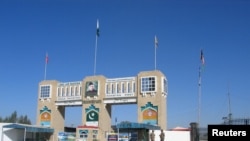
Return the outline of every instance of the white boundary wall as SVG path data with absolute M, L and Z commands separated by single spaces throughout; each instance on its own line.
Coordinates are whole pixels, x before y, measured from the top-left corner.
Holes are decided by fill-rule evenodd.
M 0 141 L 23 141 L 24 139 L 24 130 L 21 130 L 9 128 L 3 128 L 3 126 L 10 124 L 12 123 L 0 123 Z
M 164 131 L 165 135 L 165 141 L 190 141 L 190 131 Z M 161 132 L 160 130 L 154 130 L 155 136 L 155 141 L 160 141 L 160 136 L 159 136 Z M 152 130 L 150 130 L 149 134 L 151 134 Z

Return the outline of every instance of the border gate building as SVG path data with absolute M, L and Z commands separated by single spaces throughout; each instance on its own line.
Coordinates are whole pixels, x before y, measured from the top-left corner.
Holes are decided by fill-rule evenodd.
M 168 86 L 166 77 L 160 70 L 154 70 L 152 71 L 145 71 L 139 72 L 137 76 L 116 78 L 107 78 L 103 75 L 87 76 L 83 80 L 71 82 L 61 82 L 57 80 L 44 80 L 39 83 L 37 113 L 37 125 L 41 125 L 45 127 L 49 127 L 54 129 L 54 133 L 47 138 L 58 140 L 58 133 L 64 131 L 65 109 L 67 107 L 78 106 L 82 107 L 82 113 L 78 115 L 82 117 L 82 124 L 78 127 L 84 127 L 85 130 L 77 129 L 76 138 L 84 138 L 87 140 L 91 140 L 96 139 L 101 140 L 106 138 L 106 133 L 112 130 L 111 126 L 112 106 L 119 104 L 137 104 L 137 121 L 140 123 L 158 126 L 163 130 L 167 130 L 167 102 Z

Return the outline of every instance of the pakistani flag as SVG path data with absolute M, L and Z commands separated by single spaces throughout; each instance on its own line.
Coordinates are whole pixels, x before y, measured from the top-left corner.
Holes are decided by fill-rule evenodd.
M 96 34 L 99 38 L 100 35 L 99 22 L 98 18 L 97 21 L 97 27 Z
M 88 112 L 86 116 L 86 120 L 87 122 L 98 121 L 99 117 L 98 113 L 95 111 L 91 111 L 89 112 Z

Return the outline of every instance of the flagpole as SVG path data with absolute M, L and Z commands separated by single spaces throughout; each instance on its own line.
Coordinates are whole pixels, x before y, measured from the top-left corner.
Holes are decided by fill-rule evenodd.
M 48 57 L 48 53 L 46 53 L 45 62 L 45 67 L 44 80 L 46 80 L 46 75 L 47 69 Z
M 156 47 L 157 47 L 155 43 L 155 71 L 156 69 Z
M 201 65 L 199 68 L 199 76 L 198 89 L 198 127 L 200 125 L 200 121 L 201 109 Z
M 45 69 L 44 80 L 46 80 L 46 74 L 47 64 L 45 62 Z
M 95 52 L 94 65 L 94 76 L 96 73 L 96 64 L 97 50 L 97 46 L 99 34 L 99 21 L 97 18 L 97 24 L 96 35 L 95 48 Z
M 202 89 L 201 91 L 202 87 L 201 89 L 202 79 L 201 72 L 204 66 L 205 62 L 204 55 L 203 56 L 203 51 L 201 48 L 200 55 L 200 62 L 199 71 L 199 75 L 198 90 L 198 126 L 200 125 L 201 117 L 201 101 Z
M 95 48 L 95 53 L 94 66 L 94 76 L 96 73 L 96 62 L 97 50 L 97 46 L 98 36 L 96 35 Z
M 156 57 L 157 59 L 156 54 L 156 50 L 158 46 L 158 40 L 156 34 L 155 37 L 155 42 L 154 40 L 155 48 L 154 46 L 155 50 L 155 71 L 156 69 Z

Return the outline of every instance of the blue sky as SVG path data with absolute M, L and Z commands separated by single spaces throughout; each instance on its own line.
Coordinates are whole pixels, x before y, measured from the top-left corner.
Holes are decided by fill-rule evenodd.
M 97 0 L 22 0 L 1 0 L 0 5 L 0 44 L 1 50 L 0 61 L 1 65 L 0 74 L 1 91 L 0 96 L 0 117 L 8 116 L 15 111 L 20 115 L 27 115 L 35 125 L 38 91 L 38 83 L 44 79 L 45 61 L 45 55 L 47 51 L 49 55 L 46 77 L 51 80 L 57 80 L 62 82 L 79 81 L 88 76 L 92 76 L 94 72 L 94 55 L 96 28 L 96 22 L 99 18 L 100 30 L 100 35 L 98 42 L 96 73 L 111 78 L 136 76 L 141 71 L 154 70 L 154 36 L 157 35 L 159 46 L 157 50 L 157 68 L 165 74 L 168 80 L 169 93 L 167 99 L 168 129 L 178 126 L 189 127 L 190 122 L 197 122 L 198 112 L 198 70 L 200 63 L 200 50 L 203 49 L 205 60 L 205 68 L 202 74 L 202 87 L 200 124 L 204 126 L 215 123 L 221 123 L 223 117 L 228 115 L 228 93 L 230 93 L 232 117 L 250 117 L 250 88 L 250 62 L 250 1 L 246 0 L 139 0 L 109 0 L 105 1 Z M 136 105 L 114 106 L 112 117 L 114 122 L 115 116 L 119 120 L 137 122 Z M 72 125 L 76 126 L 81 124 L 81 108 L 71 108 L 66 108 L 66 125 Z

